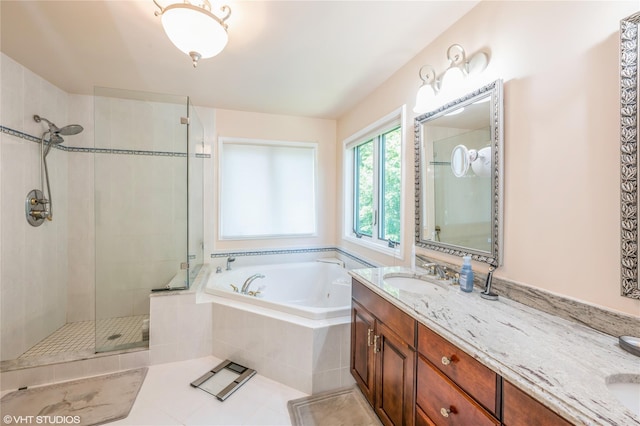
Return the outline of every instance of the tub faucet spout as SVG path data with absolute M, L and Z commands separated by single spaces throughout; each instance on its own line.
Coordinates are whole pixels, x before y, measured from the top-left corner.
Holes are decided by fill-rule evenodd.
M 266 277 L 262 274 L 258 273 L 253 275 L 246 279 L 242 287 L 240 292 L 243 294 L 248 294 L 251 283 L 255 280 L 260 278 L 264 278 Z
M 230 256 L 227 258 L 226 265 L 226 269 L 227 271 L 231 270 L 231 266 L 230 264 L 236 260 L 235 257 Z

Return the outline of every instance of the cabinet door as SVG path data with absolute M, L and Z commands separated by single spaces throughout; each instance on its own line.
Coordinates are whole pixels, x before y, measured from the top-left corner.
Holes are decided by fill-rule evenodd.
M 398 426 L 405 425 L 412 426 L 414 422 L 414 388 L 415 366 L 415 351 L 382 323 L 376 322 L 376 333 L 377 337 L 373 347 L 377 357 L 376 364 L 376 391 L 375 410 L 378 416 L 385 425 L 393 425 Z
M 506 426 L 570 426 L 570 423 L 549 409 L 505 380 L 503 386 L 503 424 Z
M 374 392 L 374 357 L 373 344 L 375 329 L 375 319 L 367 310 L 354 301 L 352 311 L 351 340 L 351 354 L 350 367 L 352 375 L 370 404 L 373 406 Z

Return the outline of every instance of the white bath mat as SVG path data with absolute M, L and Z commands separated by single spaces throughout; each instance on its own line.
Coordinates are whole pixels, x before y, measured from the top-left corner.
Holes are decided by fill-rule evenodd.
M 147 373 L 147 368 L 141 368 L 117 373 L 27 389 L 14 391 L 4 396 L 0 401 L 0 411 L 3 416 L 3 424 L 54 424 L 97 425 L 114 421 L 127 417 L 133 405 Z

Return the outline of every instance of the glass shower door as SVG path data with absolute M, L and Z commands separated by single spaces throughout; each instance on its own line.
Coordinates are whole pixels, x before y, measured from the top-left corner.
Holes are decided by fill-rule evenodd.
M 204 161 L 211 156 L 204 152 L 204 128 L 202 122 L 189 99 L 188 104 L 189 125 L 188 126 L 188 225 L 188 251 L 187 255 L 189 260 L 188 286 L 192 284 L 204 262 L 204 252 L 203 205 Z
M 187 262 L 188 244 L 188 154 L 187 133 L 188 97 L 155 94 L 104 88 L 95 88 L 95 245 L 96 251 L 95 274 L 95 336 L 96 352 L 100 352 L 148 346 L 149 296 L 153 290 L 188 286 L 188 273 L 180 267 Z

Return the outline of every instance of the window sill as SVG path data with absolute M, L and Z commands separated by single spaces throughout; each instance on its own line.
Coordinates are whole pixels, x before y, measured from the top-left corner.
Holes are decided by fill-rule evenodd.
M 371 250 L 375 251 L 397 259 L 403 260 L 402 250 L 400 244 L 393 248 L 380 244 L 378 244 L 362 238 L 358 238 L 353 235 L 345 235 L 344 240 L 349 242 Z

